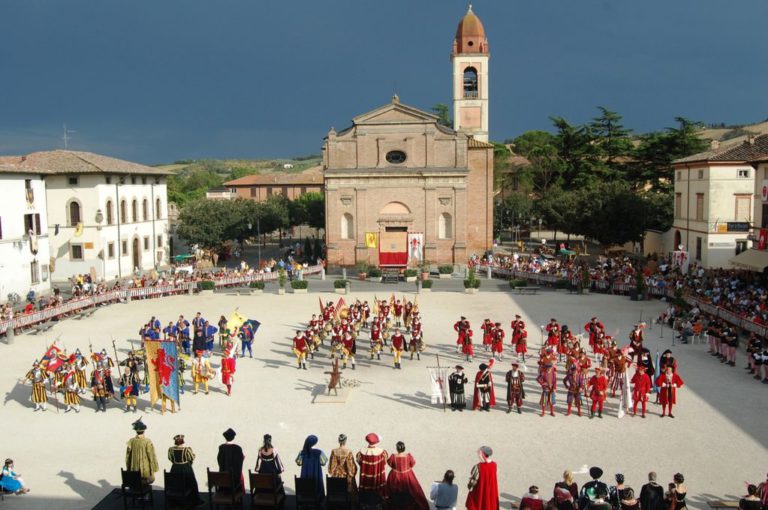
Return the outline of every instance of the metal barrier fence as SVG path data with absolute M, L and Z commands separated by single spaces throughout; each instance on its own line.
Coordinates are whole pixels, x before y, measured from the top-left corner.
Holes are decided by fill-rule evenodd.
M 5 334 L 9 327 L 16 329 L 29 327 L 64 315 L 79 312 L 103 303 L 123 301 L 129 299 L 148 299 L 189 292 L 189 287 L 197 285 L 198 281 L 192 282 L 185 281 L 178 284 L 115 290 L 100 294 L 87 296 L 71 300 L 61 305 L 18 316 L 10 320 L 0 321 L 0 334 Z M 262 273 L 236 277 L 211 278 L 206 281 L 214 281 L 216 287 L 238 286 L 247 285 L 255 281 L 273 281 L 278 279 L 278 272 Z M 317 265 L 300 270 L 302 275 L 320 274 L 324 266 Z

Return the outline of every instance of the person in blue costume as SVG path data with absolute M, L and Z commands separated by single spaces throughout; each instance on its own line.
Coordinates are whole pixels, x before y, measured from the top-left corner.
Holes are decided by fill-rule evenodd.
M 310 435 L 306 439 L 303 447 L 296 458 L 297 465 L 301 466 L 301 470 L 300 477 L 314 479 L 316 484 L 319 496 L 324 499 L 324 487 L 322 466 L 326 465 L 328 459 L 323 451 L 314 447 L 318 442 L 318 438 L 314 435 Z

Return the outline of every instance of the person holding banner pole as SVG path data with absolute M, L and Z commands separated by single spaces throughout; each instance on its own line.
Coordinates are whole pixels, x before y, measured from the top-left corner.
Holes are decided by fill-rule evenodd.
M 463 371 L 465 369 L 460 365 L 455 365 L 455 371 L 448 378 L 449 389 L 452 411 L 458 410 L 463 412 L 466 407 L 466 401 L 464 385 L 469 382 Z

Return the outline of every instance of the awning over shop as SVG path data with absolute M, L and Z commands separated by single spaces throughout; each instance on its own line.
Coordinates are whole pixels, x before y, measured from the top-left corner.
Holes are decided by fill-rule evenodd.
M 735 265 L 739 266 L 758 272 L 763 272 L 768 265 L 768 251 L 764 251 L 752 249 L 749 249 L 730 259 L 730 262 Z

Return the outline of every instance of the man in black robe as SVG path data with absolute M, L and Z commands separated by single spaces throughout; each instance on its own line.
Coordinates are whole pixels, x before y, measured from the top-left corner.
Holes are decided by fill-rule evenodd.
M 230 428 L 223 433 L 226 443 L 220 445 L 217 457 L 218 466 L 220 472 L 228 472 L 232 473 L 237 489 L 241 491 L 244 486 L 242 470 L 244 461 L 244 456 L 242 448 L 238 445 L 232 443 L 236 435 L 235 431 Z
M 648 476 L 649 481 L 650 482 L 642 486 L 639 499 L 642 510 L 662 510 L 665 508 L 663 487 L 656 483 L 656 472 L 650 472 Z
M 467 377 L 463 372 L 463 366 L 457 365 L 454 372 L 449 376 L 448 381 L 451 404 L 452 411 L 458 410 L 463 411 L 466 406 L 466 402 L 464 386 L 468 381 Z

